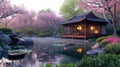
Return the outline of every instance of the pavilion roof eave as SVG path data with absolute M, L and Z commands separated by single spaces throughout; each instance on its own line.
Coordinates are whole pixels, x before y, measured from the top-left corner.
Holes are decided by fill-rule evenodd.
M 107 24 L 108 23 L 105 19 L 99 18 L 92 13 L 94 12 L 90 12 L 88 13 L 76 16 L 66 21 L 60 22 L 59 23 L 59 24 L 64 25 L 76 23 L 78 23 L 84 20 L 96 22 L 100 22 L 104 24 Z M 111 23 L 111 20 L 110 21 Z
M 66 21 L 59 23 L 62 25 L 70 24 L 75 23 L 80 23 L 78 22 L 82 21 L 86 19 L 85 16 L 81 18 L 74 21 Z
M 87 20 L 92 21 L 102 22 L 106 23 L 108 22 L 103 19 L 96 19 L 90 18 L 86 18 Z M 111 22 L 110 19 L 109 21 Z

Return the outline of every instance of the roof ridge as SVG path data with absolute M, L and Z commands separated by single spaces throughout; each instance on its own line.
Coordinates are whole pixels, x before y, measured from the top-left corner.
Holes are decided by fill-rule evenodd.
M 85 19 L 89 21 L 94 21 L 107 23 L 107 22 L 104 18 L 100 18 L 96 16 L 93 12 L 94 11 L 90 11 L 90 12 L 85 13 L 77 15 L 78 16 L 75 16 L 72 18 L 61 23 L 59 24 L 67 24 L 76 23 L 80 21 L 83 21 Z

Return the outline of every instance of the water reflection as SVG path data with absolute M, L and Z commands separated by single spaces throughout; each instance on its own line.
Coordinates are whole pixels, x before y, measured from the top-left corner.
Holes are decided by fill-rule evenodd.
M 34 41 L 34 46 L 33 44 L 32 46 L 33 42 L 32 40 L 30 40 L 31 38 L 27 38 L 29 39 L 29 41 L 32 41 L 32 45 L 30 42 L 29 44 L 28 42 L 29 45 L 27 45 L 27 48 L 32 49 L 32 52 L 31 52 L 27 54 L 26 55 L 24 59 L 12 61 L 12 63 L 7 64 L 6 67 L 10 67 L 10 65 L 15 67 L 42 67 L 40 66 L 45 65 L 49 63 L 53 65 L 52 67 L 53 67 L 57 64 L 59 65 L 61 63 L 68 63 L 72 62 L 71 63 L 77 60 L 77 59 L 72 57 L 72 58 L 68 56 L 66 56 L 62 54 L 58 53 L 61 51 L 65 49 L 65 47 L 67 51 L 67 49 L 73 49 L 72 47 L 74 46 L 72 45 L 70 45 L 69 48 L 67 47 L 68 45 L 65 46 L 61 45 L 60 44 L 64 44 L 63 43 L 60 39 L 55 40 L 57 39 L 53 39 L 45 38 L 47 39 L 41 38 L 33 38 Z M 81 46 L 80 48 L 80 45 L 78 45 L 74 47 L 74 49 L 76 49 L 78 48 L 79 50 L 77 51 L 81 52 L 84 50 L 81 50 L 85 47 Z M 75 40 L 75 42 L 80 42 L 79 40 Z M 66 42 L 66 40 L 62 40 L 64 41 L 65 44 Z M 67 41 L 70 42 L 70 40 Z M 59 46 L 57 45 L 59 44 Z

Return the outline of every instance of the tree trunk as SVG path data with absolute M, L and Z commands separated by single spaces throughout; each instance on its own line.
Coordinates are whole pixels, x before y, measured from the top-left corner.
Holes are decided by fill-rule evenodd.
M 116 18 L 116 4 L 114 4 L 114 6 L 113 17 L 112 21 L 113 27 L 113 32 L 114 30 L 113 35 L 117 35 L 117 31 Z
M 113 22 L 113 35 L 117 35 L 117 26 L 115 20 L 114 22 L 114 18 L 112 22 Z
M 8 23 L 5 23 L 5 28 L 8 28 Z

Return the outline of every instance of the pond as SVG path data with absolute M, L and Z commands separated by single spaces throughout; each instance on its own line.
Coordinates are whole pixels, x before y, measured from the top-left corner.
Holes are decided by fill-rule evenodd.
M 82 56 L 82 52 L 88 50 L 90 46 L 91 47 L 94 43 L 92 42 L 88 42 L 84 40 L 77 39 L 73 39 L 57 38 L 49 37 L 41 38 L 31 37 L 33 38 L 24 37 L 24 40 L 25 38 L 27 42 L 28 40 L 27 47 L 28 49 L 32 49 L 32 52 L 31 52 L 27 54 L 26 55 L 24 59 L 18 60 L 9 60 L 13 63 L 6 64 L 6 67 L 14 66 L 15 67 L 15 66 L 18 67 L 41 67 L 49 63 L 52 64 L 52 67 L 55 67 L 56 63 L 58 65 L 65 63 L 74 63 L 80 60 L 80 59 L 77 58 L 73 56 L 69 56 L 73 54 L 71 53 L 70 54 L 68 53 L 65 54 L 66 51 L 67 53 L 70 49 L 70 53 L 71 51 L 72 50 L 73 50 L 77 52 L 77 55 L 78 53 L 81 57 Z M 31 42 L 32 40 L 33 42 L 33 43 Z

